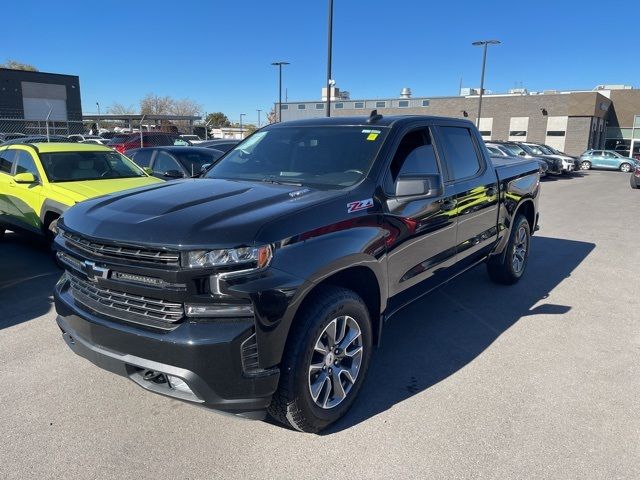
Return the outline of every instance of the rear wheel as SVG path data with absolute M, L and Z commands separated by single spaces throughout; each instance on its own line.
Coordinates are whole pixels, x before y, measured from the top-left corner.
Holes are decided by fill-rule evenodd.
M 624 163 L 620 165 L 620 171 L 625 173 L 629 173 L 632 169 L 631 165 L 627 163 Z
M 518 214 L 514 221 L 507 246 L 504 255 L 497 255 L 491 258 L 487 263 L 487 267 L 490 278 L 495 282 L 509 285 L 514 284 L 519 281 L 525 271 L 529 253 L 530 241 L 530 226 L 526 218 L 522 215 Z
M 329 286 L 318 289 L 297 317 L 285 351 L 281 368 L 280 383 L 269 408 L 269 413 L 277 420 L 300 431 L 317 433 L 343 416 L 353 403 L 363 382 L 369 363 L 372 345 L 372 334 L 369 313 L 362 299 L 354 292 L 344 288 Z
M 582 161 L 580 164 L 580 169 L 583 170 L 590 170 L 591 168 L 591 162 L 587 161 Z

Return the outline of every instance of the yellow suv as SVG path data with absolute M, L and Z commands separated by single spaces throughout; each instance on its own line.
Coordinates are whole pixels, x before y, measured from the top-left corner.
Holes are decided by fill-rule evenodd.
M 68 207 L 87 199 L 124 190 L 163 182 L 151 176 L 126 157 L 107 147 L 91 144 L 65 143 L 26 143 L 0 146 L 0 237 L 6 229 L 36 233 L 52 239 L 57 220 Z

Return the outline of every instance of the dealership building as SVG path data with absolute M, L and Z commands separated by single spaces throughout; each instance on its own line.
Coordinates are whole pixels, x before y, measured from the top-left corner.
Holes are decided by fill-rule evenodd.
M 66 135 L 83 132 L 79 76 L 0 68 L 0 132 L 15 132 L 29 135 L 40 134 L 45 134 L 48 128 L 50 134 Z
M 590 91 L 578 90 L 563 91 L 551 90 L 535 92 L 524 89 L 515 89 L 503 94 L 484 93 L 482 103 L 482 117 L 478 124 L 484 140 L 508 140 L 544 143 L 572 155 L 579 155 L 588 149 L 616 149 L 627 156 L 632 148 L 635 154 L 640 154 L 640 90 L 624 85 L 600 85 Z M 375 108 L 381 115 L 429 115 L 465 118 L 476 123 L 478 107 L 478 89 L 462 89 L 460 96 L 442 97 L 413 97 L 409 88 L 404 88 L 397 98 L 351 99 L 349 94 L 333 87 L 331 94 L 331 116 L 367 115 Z M 326 89 L 322 89 L 321 99 L 317 100 L 287 102 L 282 104 L 282 121 L 321 117 L 326 114 Z

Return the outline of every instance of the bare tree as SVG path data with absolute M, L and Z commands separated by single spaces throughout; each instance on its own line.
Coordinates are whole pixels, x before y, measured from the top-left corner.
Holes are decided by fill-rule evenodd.
M 125 106 L 117 102 L 115 102 L 107 108 L 107 113 L 115 115 L 124 115 L 135 114 L 135 110 L 133 105 Z
M 171 113 L 175 101 L 171 97 L 167 96 L 162 97 L 152 93 L 148 93 L 144 98 L 140 100 L 140 112 L 144 115 L 165 115 Z
M 12 59 L 8 59 L 4 64 L 0 64 L 0 67 L 10 69 L 16 70 L 33 71 L 39 71 L 35 66 L 29 64 L 23 63 L 17 61 Z
M 184 99 L 176 100 L 172 101 L 172 104 L 170 108 L 170 113 L 174 115 L 187 116 L 194 116 L 199 114 L 202 110 L 202 105 L 190 99 L 186 98 Z
M 276 112 L 275 107 L 272 107 L 272 108 L 267 115 L 267 123 L 269 124 L 276 123 L 277 119 L 277 115 Z

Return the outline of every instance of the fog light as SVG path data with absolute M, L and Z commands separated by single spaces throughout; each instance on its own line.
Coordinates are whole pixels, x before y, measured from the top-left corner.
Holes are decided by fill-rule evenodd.
M 170 375 L 166 375 L 170 386 L 173 389 L 184 393 L 193 394 L 192 391 L 184 380 L 178 377 Z
M 222 317 L 226 318 L 239 317 L 250 317 L 254 315 L 253 305 L 216 304 L 186 304 L 185 309 L 186 315 L 190 317 Z

